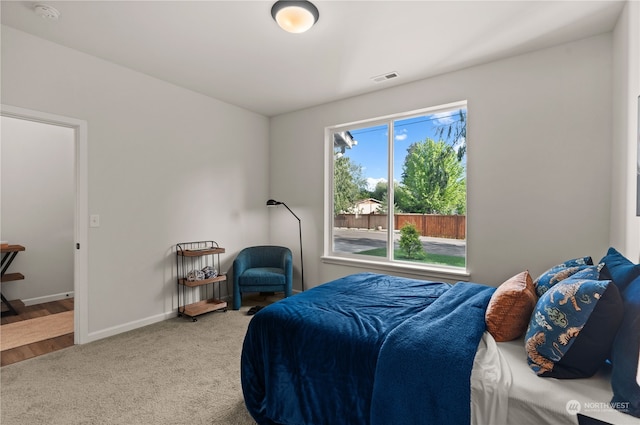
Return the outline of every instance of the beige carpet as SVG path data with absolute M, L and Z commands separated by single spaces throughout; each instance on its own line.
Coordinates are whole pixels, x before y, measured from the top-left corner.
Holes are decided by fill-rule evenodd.
M 0 329 L 0 350 L 3 351 L 40 341 L 68 334 L 74 332 L 74 321 L 73 310 L 67 312 L 59 313 L 8 324 L 3 325 Z
M 250 306 L 265 303 L 264 299 L 248 300 L 244 303 L 240 311 L 215 312 L 199 317 L 197 323 L 185 318 L 176 318 L 88 344 L 75 346 L 0 368 L 0 422 L 4 425 L 69 425 L 78 424 L 141 425 L 188 424 L 254 425 L 253 421 L 245 408 L 240 384 L 240 356 L 244 335 L 251 317 L 245 314 Z

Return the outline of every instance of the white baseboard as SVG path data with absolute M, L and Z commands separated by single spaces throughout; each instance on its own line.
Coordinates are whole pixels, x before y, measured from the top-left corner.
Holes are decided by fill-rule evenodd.
M 159 314 L 154 316 L 130 322 L 120 325 L 97 331 L 89 333 L 86 340 L 79 344 L 83 344 L 95 341 L 139 328 L 152 324 L 176 317 L 177 315 L 177 308 L 176 310 Z M 74 297 L 74 291 L 41 297 L 22 300 L 26 306 L 64 299 Z M 232 298 L 230 295 L 226 295 L 220 298 L 230 303 Z M 299 292 L 301 291 L 295 290 L 292 292 Z
M 22 300 L 25 306 L 29 306 L 49 302 L 56 301 L 68 298 L 73 298 L 75 292 L 72 291 L 40 297 L 33 298 L 27 299 Z
M 177 307 L 175 310 L 163 313 L 153 316 L 119 325 L 105 329 L 89 333 L 86 340 L 81 342 L 83 344 L 95 341 L 139 328 L 155 323 L 176 317 L 177 317 Z M 231 298 L 230 296 L 225 296 L 221 299 L 226 299 Z
M 82 342 L 83 344 L 95 341 L 129 331 L 172 318 L 177 316 L 177 311 L 167 312 L 146 318 L 134 321 L 95 332 L 90 332 L 88 335 L 87 340 Z
M 95 332 L 90 332 L 88 335 L 87 340 L 82 342 L 82 344 L 95 341 L 139 328 L 155 323 L 176 317 L 177 315 L 177 308 L 176 310 L 159 314 L 154 316 L 134 321 Z M 229 302 L 233 298 L 229 295 L 224 295 L 221 299 Z

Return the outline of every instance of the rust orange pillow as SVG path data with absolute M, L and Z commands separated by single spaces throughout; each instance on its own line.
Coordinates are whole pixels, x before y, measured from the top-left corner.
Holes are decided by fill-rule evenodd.
M 485 318 L 487 329 L 496 341 L 500 342 L 513 340 L 518 338 L 526 332 L 529 321 L 538 299 L 532 279 L 528 271 L 524 271 L 512 277 L 499 286 L 492 296 L 486 311 Z

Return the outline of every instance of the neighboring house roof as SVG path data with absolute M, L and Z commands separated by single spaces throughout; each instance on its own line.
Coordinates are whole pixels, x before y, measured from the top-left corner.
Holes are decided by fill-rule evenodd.
M 344 131 L 342 132 L 338 132 L 334 133 L 334 147 L 340 148 L 342 155 L 347 150 L 345 149 L 350 149 L 357 144 L 357 140 L 353 139 L 352 134 L 348 131 Z
M 378 200 L 374 198 L 368 198 L 356 202 L 356 206 L 357 205 L 365 203 L 368 204 L 374 203 L 379 205 L 383 204 Z
M 364 199 L 355 203 L 355 209 L 357 213 L 368 214 L 375 212 L 381 208 L 382 204 L 379 200 L 372 198 L 367 198 L 369 199 Z

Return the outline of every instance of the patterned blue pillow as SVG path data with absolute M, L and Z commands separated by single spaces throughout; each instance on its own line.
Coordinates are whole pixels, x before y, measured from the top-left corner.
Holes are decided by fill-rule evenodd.
M 542 295 L 535 308 L 525 337 L 525 344 L 529 365 L 536 374 L 544 377 L 567 378 L 584 378 L 592 376 L 604 363 L 608 355 L 614 338 L 622 318 L 622 301 L 616 285 L 609 280 L 584 279 L 571 277 L 554 285 Z M 589 274 L 593 271 L 585 271 L 584 274 Z
M 566 261 L 551 268 L 543 273 L 537 278 L 534 280 L 534 284 L 538 298 L 546 292 L 554 285 L 560 281 L 569 277 L 588 266 L 593 264 L 592 258 L 589 256 L 581 257 Z
M 592 265 L 582 266 L 580 270 L 570 276 L 570 279 L 597 280 L 612 280 L 610 273 L 605 263 L 600 263 L 596 265 Z
M 623 320 L 613 344 L 611 352 L 612 371 L 611 382 L 614 395 L 612 401 L 614 407 L 633 416 L 640 417 L 640 384 L 636 379 L 638 373 L 640 350 L 640 276 L 633 280 L 622 294 L 624 305 L 624 315 Z
M 607 253 L 600 261 L 606 264 L 611 274 L 613 281 L 617 285 L 620 292 L 622 293 L 632 280 L 633 281 L 637 276 L 640 276 L 640 264 L 635 264 L 625 257 L 614 248 L 610 247 Z

